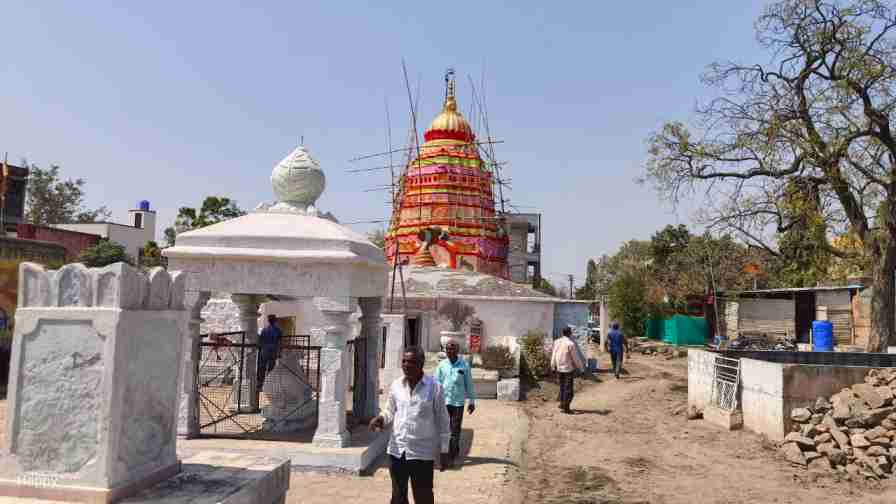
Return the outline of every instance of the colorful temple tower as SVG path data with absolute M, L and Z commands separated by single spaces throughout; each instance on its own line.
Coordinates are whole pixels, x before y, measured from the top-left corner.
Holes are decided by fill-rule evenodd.
M 492 188 L 494 183 L 491 167 L 484 163 L 471 126 L 457 110 L 453 78 L 448 78 L 444 108 L 432 122 L 424 135 L 425 142 L 420 146 L 418 157 L 409 163 L 401 180 L 399 193 L 386 238 L 386 248 L 389 261 L 393 262 L 397 253 L 400 261 L 407 261 L 416 266 L 438 266 L 459 269 L 466 269 L 508 279 L 508 237 L 500 217 L 496 212 Z

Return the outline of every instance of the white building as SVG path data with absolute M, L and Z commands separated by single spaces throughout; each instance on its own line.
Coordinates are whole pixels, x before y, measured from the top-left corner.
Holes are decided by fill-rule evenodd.
M 137 260 L 141 257 L 143 248 L 148 241 L 155 241 L 156 233 L 156 212 L 150 209 L 149 201 L 141 201 L 136 209 L 129 210 L 129 224 L 121 224 L 110 222 L 102 222 L 79 224 L 51 224 L 50 226 L 55 228 L 98 235 L 123 245 L 127 253 Z

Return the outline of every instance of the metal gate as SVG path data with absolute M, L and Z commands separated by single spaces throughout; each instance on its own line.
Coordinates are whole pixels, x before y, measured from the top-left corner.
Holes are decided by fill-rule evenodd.
M 281 337 L 279 355 L 271 365 L 265 366 L 264 381 L 266 387 L 261 386 L 259 369 L 263 364 L 260 344 L 247 341 L 244 331 L 202 336 L 196 384 L 201 435 L 260 437 L 283 430 L 280 426 L 300 415 L 312 418 L 316 422 L 320 388 L 320 347 L 310 345 L 310 336 L 305 335 Z

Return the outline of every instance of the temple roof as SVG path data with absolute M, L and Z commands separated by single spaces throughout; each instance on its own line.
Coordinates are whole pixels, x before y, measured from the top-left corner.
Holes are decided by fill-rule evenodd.
M 454 87 L 454 81 L 450 80 L 447 87 L 446 98 L 442 110 L 434 119 L 425 133 L 424 136 L 427 142 L 434 140 L 445 139 L 449 139 L 467 142 L 472 142 L 475 138 L 471 127 L 467 121 L 457 109 Z
M 536 301 L 553 302 L 561 302 L 566 300 L 553 297 L 535 290 L 527 285 L 516 283 L 490 275 L 466 270 L 460 270 L 438 267 L 406 267 L 403 272 L 406 296 L 411 297 L 481 297 L 525 299 Z

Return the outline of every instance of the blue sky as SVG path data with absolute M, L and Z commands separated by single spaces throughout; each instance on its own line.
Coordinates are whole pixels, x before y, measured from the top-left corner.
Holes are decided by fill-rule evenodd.
M 273 165 L 293 149 L 301 136 L 328 176 L 328 188 L 318 205 L 346 222 L 388 218 L 387 194 L 363 190 L 388 183 L 385 173 L 351 174 L 348 169 L 376 165 L 348 163 L 349 158 L 386 150 L 385 106 L 389 103 L 395 147 L 404 142 L 408 131 L 408 103 L 400 65 L 406 59 L 412 84 L 421 86 L 419 121 L 424 128 L 440 108 L 445 67 L 457 69 L 460 110 L 466 111 L 471 99 L 468 75 L 478 83 L 483 73 L 492 134 L 506 142 L 497 146 L 498 157 L 508 163 L 505 175 L 513 180 L 510 197 L 522 210 L 543 212 L 543 271 L 552 282 L 563 284 L 566 272 L 582 280 L 586 259 L 613 252 L 625 239 L 646 238 L 667 223 L 688 223 L 690 215 L 661 204 L 652 190 L 633 182 L 643 171 L 647 136 L 665 121 L 690 119 L 696 101 L 710 93 L 698 80 L 707 63 L 727 59 L 764 63 L 770 58 L 756 47 L 753 24 L 763 4 L 733 0 L 595 2 L 391 2 L 380 7 L 358 2 L 267 2 L 260 8 L 245 2 L 22 2 L 6 0 L 0 8 L 4 29 L 0 50 L 0 150 L 14 163 L 23 158 L 41 166 L 60 164 L 64 176 L 85 178 L 89 206 L 107 205 L 119 222 L 140 199 L 148 199 L 159 212 L 159 231 L 173 220 L 179 206 L 197 206 L 207 194 L 231 196 L 245 209 L 273 199 L 268 178 Z M 377 225 L 355 225 L 362 232 Z

